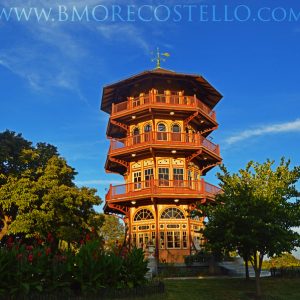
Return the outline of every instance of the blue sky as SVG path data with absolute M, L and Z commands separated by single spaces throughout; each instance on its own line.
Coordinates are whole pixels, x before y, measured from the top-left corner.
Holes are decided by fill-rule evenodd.
M 19 22 L 14 14 L 10 20 L 0 19 L 0 95 L 1 107 L 0 130 L 10 129 L 22 133 L 24 137 L 35 142 L 44 141 L 56 145 L 60 152 L 79 173 L 76 179 L 79 185 L 95 187 L 102 199 L 109 184 L 123 182 L 121 177 L 105 173 L 104 167 L 108 146 L 105 134 L 108 116 L 99 109 L 102 89 L 104 85 L 154 67 L 150 53 L 158 46 L 164 51 L 170 52 L 171 56 L 163 67 L 180 72 L 201 74 L 224 95 L 223 99 L 216 108 L 220 128 L 213 135 L 213 141 L 220 144 L 223 161 L 233 172 L 244 166 L 249 160 L 262 161 L 269 157 L 278 161 L 282 155 L 291 158 L 293 164 L 300 165 L 300 127 L 300 16 L 297 20 L 289 18 L 291 12 L 300 13 L 300 3 L 296 1 L 171 1 L 102 1 L 98 0 L 74 1 L 25 1 L 1 0 L 0 10 L 16 6 L 20 8 L 53 9 L 54 13 L 49 21 L 37 21 L 34 17 Z M 58 21 L 57 5 L 65 5 L 69 12 L 75 7 L 79 10 L 88 6 L 89 11 L 99 5 L 97 19 L 72 22 L 71 17 L 64 21 Z M 128 5 L 137 5 L 131 10 L 136 11 L 143 5 L 152 5 L 144 8 L 142 16 L 127 16 Z M 112 18 L 112 5 L 121 6 L 123 20 Z M 206 180 L 216 184 L 215 171 L 211 171 Z M 174 12 L 175 5 L 189 5 L 177 8 L 182 14 L 181 19 Z M 225 9 L 229 12 L 227 18 L 234 21 L 225 21 Z M 203 11 L 208 11 L 200 18 L 200 6 Z M 260 9 L 264 9 L 259 19 L 257 14 Z M 109 11 L 109 16 L 105 19 L 105 8 Z M 252 17 L 245 20 L 249 11 Z M 151 22 L 144 21 L 153 17 Z M 192 12 L 188 13 L 189 6 Z

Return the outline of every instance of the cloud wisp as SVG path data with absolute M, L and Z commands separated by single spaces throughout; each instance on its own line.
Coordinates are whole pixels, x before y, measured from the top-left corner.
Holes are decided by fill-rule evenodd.
M 263 136 L 267 134 L 274 134 L 286 132 L 300 132 L 300 119 L 295 119 L 297 120 L 283 123 L 274 124 L 262 127 L 255 128 L 242 131 L 239 133 L 229 137 L 225 140 L 225 144 L 230 145 L 232 145 L 238 142 L 249 139 L 254 137 Z
M 33 19 L 26 22 L 14 22 L 13 20 L 3 25 L 2 30 L 10 30 L 11 26 L 14 26 L 14 30 L 21 34 L 28 37 L 27 39 L 16 39 L 11 41 L 11 43 L 3 44 L 0 50 L 0 66 L 6 69 L 27 81 L 29 87 L 38 92 L 45 90 L 53 90 L 53 88 L 58 88 L 66 90 L 78 95 L 78 98 L 86 102 L 85 96 L 83 95 L 81 83 L 93 71 L 89 66 L 97 64 L 97 68 L 107 72 L 105 64 L 100 58 L 106 55 L 106 50 L 103 46 L 104 41 L 109 42 L 120 39 L 140 48 L 144 53 L 148 52 L 150 47 L 147 40 L 144 37 L 144 30 L 136 24 L 99 24 L 83 22 L 76 23 L 64 22 L 37 22 Z M 13 4 L 26 9 L 33 7 L 40 9 L 48 9 L 63 2 L 56 0 L 50 2 L 47 0 L 42 0 L 37 3 L 31 0 L 15 0 Z M 69 8 L 75 6 L 79 10 L 86 6 L 94 6 L 99 4 L 99 0 L 80 0 L 76 1 L 72 0 L 66 0 L 62 4 Z M 3 0 L 2 5 L 7 8 L 12 6 L 11 0 Z M 105 0 L 100 3 L 109 4 L 112 0 Z M 95 41 L 99 41 L 99 46 L 95 46 Z

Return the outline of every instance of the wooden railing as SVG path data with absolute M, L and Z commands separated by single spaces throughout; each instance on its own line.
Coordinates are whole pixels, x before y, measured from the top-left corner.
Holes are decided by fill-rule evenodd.
M 181 108 L 188 108 L 193 107 L 198 108 L 205 114 L 211 118 L 216 122 L 216 116 L 215 111 L 212 110 L 195 96 L 176 95 L 172 94 L 169 95 L 165 94 L 156 94 L 153 90 L 146 94 L 140 95 L 139 97 L 131 98 L 129 96 L 128 100 L 117 104 L 112 103 L 112 116 L 128 111 L 134 110 L 144 106 L 154 105 L 157 106 L 164 106 L 168 105 L 173 106 L 178 106 Z
M 149 144 L 159 144 L 157 145 L 168 144 L 173 146 L 180 145 L 200 147 L 203 147 L 207 149 L 220 157 L 220 151 L 219 146 L 213 143 L 199 134 L 193 133 L 185 133 L 163 132 L 156 132 L 152 131 L 154 132 L 149 132 L 138 135 L 129 136 L 125 138 L 121 139 L 110 139 L 110 153 L 117 153 L 123 150 L 128 149 L 132 149 L 139 146 Z
M 208 196 L 212 197 L 217 194 L 221 192 L 221 189 L 213 185 L 206 182 L 202 179 L 197 181 L 187 180 L 156 180 L 152 179 L 152 180 L 125 184 L 121 185 L 113 186 L 111 185 L 109 190 L 106 196 L 106 201 L 135 197 L 139 196 L 154 195 L 174 195 L 174 197 L 186 194 L 192 196 L 196 196 L 203 195 L 203 197 Z

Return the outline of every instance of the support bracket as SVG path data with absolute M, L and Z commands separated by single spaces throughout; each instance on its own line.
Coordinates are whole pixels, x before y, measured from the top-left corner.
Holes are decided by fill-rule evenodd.
M 114 158 L 113 157 L 109 157 L 109 161 L 110 159 L 111 161 L 122 165 L 122 166 L 126 167 L 127 171 L 129 167 L 129 163 L 123 160 Z
M 127 125 L 112 119 L 110 119 L 110 123 L 117 126 L 122 128 L 123 129 L 128 133 L 129 129 L 129 126 Z
M 202 149 L 199 150 L 195 152 L 191 155 L 188 157 L 187 158 L 187 164 L 191 162 L 194 158 L 198 156 L 202 153 Z
M 108 203 L 108 202 L 106 203 L 108 207 L 114 210 L 118 211 L 122 214 L 126 216 L 128 219 L 129 215 L 129 207 L 117 204 L 112 203 Z
M 199 115 L 199 112 L 198 111 L 194 113 L 187 118 L 183 121 L 184 127 L 185 129 L 191 121 Z
M 214 130 L 218 129 L 218 125 L 213 127 L 212 127 L 204 130 L 200 132 L 201 135 L 205 134 L 205 133 L 214 131 Z

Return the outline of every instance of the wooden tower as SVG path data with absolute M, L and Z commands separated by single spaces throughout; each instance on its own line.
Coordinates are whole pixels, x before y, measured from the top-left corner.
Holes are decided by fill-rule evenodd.
M 215 194 L 219 192 L 219 188 L 205 182 L 202 177 L 215 166 L 221 163 L 219 146 L 214 144 L 207 138 L 218 126 L 213 108 L 222 98 L 221 94 L 208 83 L 202 76 L 178 73 L 160 68 L 156 68 L 104 87 L 103 91 L 101 109 L 110 115 L 107 130 L 107 135 L 110 140 L 110 146 L 105 167 L 106 171 L 123 175 L 125 184 L 116 186 L 111 185 L 106 197 L 104 209 L 105 213 L 122 215 L 127 227 L 127 241 L 132 245 L 146 249 L 149 244 L 154 245 L 157 260 L 167 262 L 183 262 L 185 256 L 201 249 L 203 242 L 199 231 L 203 225 L 203 219 L 189 217 L 189 210 L 213 200 Z

